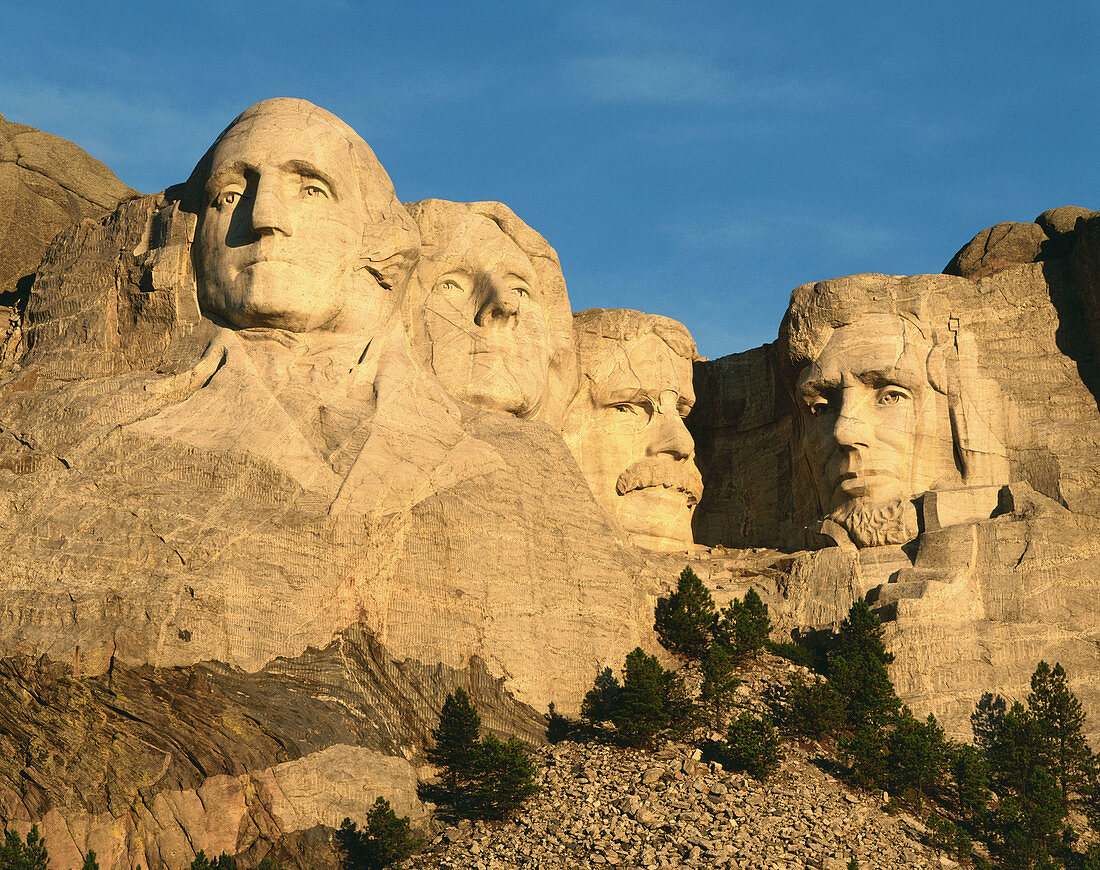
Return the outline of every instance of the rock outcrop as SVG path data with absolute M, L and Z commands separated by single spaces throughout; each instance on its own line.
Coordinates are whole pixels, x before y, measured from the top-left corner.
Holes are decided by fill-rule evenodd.
M 124 184 L 103 164 L 70 142 L 28 126 L 7 121 L 0 114 L 0 252 L 0 359 L 0 363 L 10 363 L 18 346 L 20 317 L 28 296 L 30 282 L 50 242 L 60 231 L 84 219 L 97 219 L 111 212 L 121 200 L 134 196 L 136 192 Z
M 596 672 L 638 645 L 653 651 L 653 601 L 690 562 L 723 604 L 756 587 L 781 633 L 834 626 L 861 596 L 888 620 L 898 692 L 916 713 L 936 712 L 952 735 L 965 737 L 971 704 L 986 689 L 1020 697 L 1038 658 L 1062 661 L 1095 726 L 1100 720 L 1100 412 L 1100 216 L 1081 208 L 1052 209 L 1030 224 L 997 224 L 963 248 L 941 276 L 856 275 L 797 287 L 775 343 L 707 363 L 680 323 L 635 312 L 594 310 L 572 317 L 557 253 L 505 205 L 428 200 L 404 207 L 372 149 L 340 119 L 302 100 L 274 99 L 247 110 L 221 134 L 184 184 L 139 197 L 76 147 L 0 121 L 0 199 L 11 202 L 0 286 L 8 328 L 0 360 L 0 820 L 22 830 L 38 822 L 60 866 L 95 848 L 103 870 L 187 866 L 197 851 L 236 853 L 252 864 L 268 852 L 299 868 L 335 864 L 326 831 L 385 795 L 401 813 L 424 817 L 414 789 L 441 704 L 457 685 L 471 691 L 487 729 L 540 742 L 547 703 L 573 713 Z M 653 773 L 599 751 L 567 747 L 548 753 L 545 780 L 560 799 L 589 807 L 567 823 L 585 827 L 605 861 L 754 863 L 783 805 L 844 815 L 853 803 L 799 761 L 779 788 L 760 792 L 672 753 Z M 828 867 L 853 852 L 852 839 L 811 837 L 795 823 L 771 843 L 791 860 Z M 885 846 L 855 851 L 873 862 L 926 861 Z M 582 784 L 565 775 L 576 764 L 602 770 Z M 682 804 L 671 830 L 648 823 Z M 499 848 L 488 834 L 472 841 L 480 851 Z M 870 835 L 848 811 L 851 836 Z M 582 840 L 556 833 L 564 850 Z

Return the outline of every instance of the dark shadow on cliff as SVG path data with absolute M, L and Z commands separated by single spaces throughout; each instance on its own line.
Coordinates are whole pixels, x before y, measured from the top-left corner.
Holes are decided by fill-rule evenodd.
M 1089 309 L 1083 297 L 1087 289 L 1083 284 L 1080 270 L 1072 267 L 1070 260 L 1063 256 L 1042 261 L 1042 271 L 1048 287 L 1051 301 L 1058 315 L 1059 324 L 1055 336 L 1058 351 L 1074 361 L 1082 382 L 1091 393 L 1100 411 L 1100 359 L 1089 328 Z

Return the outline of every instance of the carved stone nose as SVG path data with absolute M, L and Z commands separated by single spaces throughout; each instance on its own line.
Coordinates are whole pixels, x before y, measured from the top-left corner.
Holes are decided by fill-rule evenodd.
M 504 281 L 492 274 L 484 277 L 484 299 L 475 316 L 475 321 L 478 326 L 486 326 L 494 324 L 502 325 L 516 316 L 519 309 L 519 298 L 517 293 Z

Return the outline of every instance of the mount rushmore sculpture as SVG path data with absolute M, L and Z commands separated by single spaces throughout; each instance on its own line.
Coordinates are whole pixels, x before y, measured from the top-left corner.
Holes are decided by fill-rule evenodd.
M 541 740 L 547 703 L 574 712 L 594 675 L 638 645 L 654 651 L 653 602 L 686 563 L 730 596 L 758 587 L 782 632 L 831 626 L 862 596 L 889 620 L 898 689 L 914 710 L 937 713 L 956 734 L 981 690 L 1020 691 L 1037 658 L 1062 659 L 1087 705 L 1100 711 L 1100 661 L 1095 660 L 1096 563 L 1100 548 L 1100 422 L 1094 322 L 1099 220 L 1086 210 L 1045 217 L 1032 228 L 986 236 L 981 255 L 956 257 L 953 275 L 844 277 L 796 288 L 775 344 L 714 361 L 702 360 L 684 326 L 664 316 L 601 308 L 572 314 L 559 257 L 545 239 L 501 203 L 401 202 L 373 150 L 343 121 L 304 100 L 268 99 L 227 126 L 184 183 L 146 197 L 122 187 L 104 166 L 71 161 L 54 168 L 58 189 L 74 189 L 73 166 L 111 195 L 42 247 L 7 255 L 9 326 L 0 360 L 0 586 L 5 604 L 0 624 L 0 819 L 19 828 L 39 823 L 62 865 L 94 847 L 104 868 L 187 867 L 199 848 L 257 859 L 269 850 L 302 867 L 330 861 L 325 832 L 385 795 L 400 813 L 424 814 L 414 790 L 429 732 L 449 691 L 465 686 L 493 731 Z M 14 179 L 27 129 L 0 122 Z M 4 193 L 29 214 L 42 188 L 13 185 Z M 1033 240 L 1000 252 L 995 239 Z

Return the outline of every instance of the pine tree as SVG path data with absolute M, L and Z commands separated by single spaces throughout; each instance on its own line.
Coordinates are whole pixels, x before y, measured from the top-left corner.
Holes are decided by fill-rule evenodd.
M 971 715 L 971 722 L 975 745 L 983 749 L 988 749 L 994 743 L 1002 725 L 1007 711 L 1007 702 L 1002 696 L 984 692 Z
M 27 835 L 25 841 L 14 831 L 9 829 L 5 830 L 4 841 L 0 848 L 0 867 L 4 870 L 48 870 L 48 854 L 40 835 L 36 824 Z
M 747 712 L 743 712 L 731 724 L 725 740 L 713 747 L 712 754 L 726 769 L 744 771 L 758 779 L 764 780 L 778 769 L 782 757 L 781 742 L 779 736 L 769 719 L 762 717 L 758 718 Z
M 829 656 L 828 678 L 834 689 L 846 698 L 849 723 L 857 729 L 867 726 L 877 729 L 894 717 L 900 706 L 885 666 L 893 661 L 893 655 L 886 651 L 880 620 L 862 599 L 854 603 L 842 625 L 834 648 Z
M 667 725 L 669 720 L 665 704 L 665 672 L 655 657 L 646 655 L 641 648 L 637 648 L 626 656 L 622 686 L 611 718 L 621 739 L 629 745 L 637 747 L 651 744 L 655 736 Z
M 711 645 L 702 667 L 703 677 L 700 696 L 703 703 L 711 706 L 714 712 L 716 727 L 721 727 L 724 715 L 741 681 L 734 674 L 734 660 L 726 645 L 718 640 Z
M 481 740 L 479 748 L 479 764 L 472 791 L 472 801 L 477 808 L 477 815 L 482 818 L 503 819 L 515 812 L 523 803 L 538 791 L 533 763 L 525 745 L 513 736 L 504 743 L 491 733 Z
M 1046 767 L 1054 775 L 1061 792 L 1063 809 L 1068 809 L 1070 791 L 1080 789 L 1092 766 L 1092 756 L 1086 744 L 1084 732 L 1085 715 L 1080 702 L 1068 688 L 1065 672 L 1059 662 L 1052 671 L 1045 661 L 1040 661 L 1031 679 L 1032 691 L 1027 700 L 1028 709 L 1038 725 L 1047 745 Z
M 715 608 L 712 597 L 700 579 L 690 567 L 685 567 L 679 577 L 677 591 L 668 598 L 659 599 L 656 606 L 654 627 L 663 646 L 688 659 L 700 660 L 705 656 L 710 644 L 716 618 Z
M 84 857 L 81 870 L 99 870 L 99 867 L 95 851 L 93 850 L 89 850 Z
M 619 681 L 614 675 L 610 667 L 606 667 L 598 673 L 593 686 L 586 694 L 581 704 L 581 717 L 594 724 L 610 721 L 615 710 L 621 688 Z
M 768 614 L 768 609 L 754 589 L 750 587 L 743 601 L 735 599 L 732 604 L 722 610 L 721 615 L 714 632 L 716 638 L 725 644 L 735 659 L 739 661 L 756 654 L 766 645 L 771 626 Z
M 445 700 L 439 724 L 432 734 L 434 745 L 427 753 L 427 759 L 444 770 L 441 775 L 445 788 L 457 798 L 474 772 L 477 760 L 480 719 L 465 690 L 460 687 Z
M 335 836 L 337 845 L 342 854 L 344 870 L 381 870 L 410 856 L 421 846 L 422 840 L 412 834 L 409 816 L 397 818 L 388 801 L 379 796 L 369 812 L 362 832 L 349 818 L 345 818 Z
M 933 715 L 929 715 L 926 722 L 919 722 L 905 707 L 895 727 L 886 738 L 886 758 L 887 780 L 892 792 L 912 795 L 920 806 L 921 795 L 933 796 L 943 779 L 947 766 L 947 745 L 943 731 Z
M 981 822 L 989 802 L 989 769 L 984 753 L 976 747 L 965 744 L 951 743 L 948 750 L 948 763 L 955 792 L 955 804 L 961 818 L 973 825 L 977 825 Z

